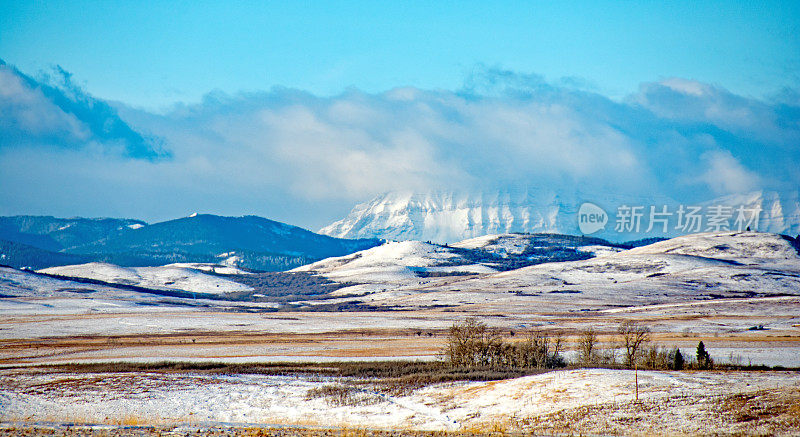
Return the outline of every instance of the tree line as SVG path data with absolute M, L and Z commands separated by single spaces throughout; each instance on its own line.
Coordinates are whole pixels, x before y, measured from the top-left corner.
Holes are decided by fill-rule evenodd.
M 577 339 L 577 356 L 571 363 L 563 356 L 565 341 L 562 335 L 536 331 L 521 340 L 510 341 L 475 318 L 468 318 L 462 322 L 454 324 L 448 331 L 447 342 L 442 351 L 445 360 L 451 367 L 473 369 L 548 369 L 564 367 L 571 365 L 586 367 L 634 368 L 672 370 L 695 369 L 712 369 L 715 363 L 700 340 L 694 357 L 685 358 L 678 347 L 668 348 L 651 343 L 651 332 L 648 327 L 633 321 L 625 321 L 618 326 L 615 338 L 610 345 L 600 342 L 597 332 L 592 329 L 583 330 Z

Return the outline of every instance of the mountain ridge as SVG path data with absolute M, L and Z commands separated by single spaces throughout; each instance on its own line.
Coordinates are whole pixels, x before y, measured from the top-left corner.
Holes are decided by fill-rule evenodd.
M 302 228 L 256 216 L 227 217 L 208 214 L 195 214 L 191 216 L 150 224 L 139 220 L 125 219 L 92 219 L 84 218 L 62 219 L 46 216 L 24 216 L 0 217 L 0 239 L 16 244 L 14 253 L 33 253 L 32 249 L 21 250 L 19 244 L 51 253 L 71 256 L 73 260 L 108 262 L 124 266 L 150 266 L 181 262 L 220 262 L 257 270 L 284 270 L 332 256 L 339 256 L 378 245 L 380 241 L 373 239 L 343 239 L 317 234 Z M 56 255 L 50 255 L 48 264 L 37 263 L 38 268 L 64 265 Z M 6 259 L 5 263 L 16 267 L 29 266 L 23 260 Z
M 413 240 L 449 243 L 487 235 L 519 232 L 526 233 L 550 233 L 582 235 L 578 220 L 579 207 L 585 203 L 595 204 L 607 214 L 608 220 L 603 229 L 590 235 L 617 242 L 654 238 L 669 238 L 688 233 L 707 231 L 706 226 L 686 232 L 677 231 L 677 212 L 682 204 L 673 199 L 658 195 L 640 196 L 617 194 L 592 194 L 588 192 L 562 192 L 546 189 L 500 190 L 493 192 L 439 192 L 417 193 L 401 192 L 385 193 L 355 206 L 347 216 L 320 229 L 319 233 L 343 238 L 380 238 L 390 240 Z M 738 207 L 745 208 L 749 215 L 754 208 L 760 208 L 758 223 L 753 225 L 758 231 L 796 235 L 800 232 L 800 197 L 797 191 L 776 192 L 763 190 L 744 194 L 723 196 L 712 200 L 685 204 L 700 206 L 704 214 L 709 214 L 717 204 L 730 208 L 728 222 L 733 231 Z M 626 206 L 642 206 L 643 221 L 639 230 L 615 229 L 618 208 Z M 648 231 L 648 217 L 652 205 L 658 212 L 665 206 L 670 213 L 670 222 L 666 233 L 658 225 Z

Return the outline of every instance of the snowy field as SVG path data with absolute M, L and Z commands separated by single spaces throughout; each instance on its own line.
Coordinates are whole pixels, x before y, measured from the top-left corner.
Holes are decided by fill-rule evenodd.
M 676 372 L 642 371 L 638 373 L 640 403 L 635 402 L 634 371 L 583 369 L 552 372 L 504 381 L 443 383 L 398 393 L 373 383 L 333 378 L 168 373 L 44 374 L 31 370 L 0 372 L 0 421 L 21 423 L 56 422 L 103 424 L 216 424 L 237 425 L 258 424 L 360 428 L 487 431 L 494 430 L 644 434 L 653 435 L 695 434 L 701 432 L 743 432 L 782 433 L 800 430 L 800 412 L 796 403 L 800 398 L 800 375 L 796 373 Z M 328 386 L 349 387 L 347 398 L 315 394 L 313 390 Z M 743 400 L 762 413 L 756 420 L 740 420 L 736 415 L 749 411 L 736 403 Z M 604 420 L 587 415 L 590 411 L 604 411 Z M 572 423 L 564 423 L 564 417 L 583 418 Z
M 697 308 L 671 308 L 677 317 L 663 308 L 648 312 L 628 312 L 589 316 L 553 316 L 522 313 L 507 317 L 491 317 L 491 313 L 418 312 L 286 313 L 211 312 L 199 310 L 170 311 L 166 308 L 149 312 L 146 307 L 135 308 L 139 312 L 117 308 L 82 316 L 45 314 L 9 317 L 0 320 L 0 365 L 111 361 L 153 361 L 170 360 L 244 362 L 415 359 L 426 360 L 435 359 L 443 344 L 446 331 L 453 323 L 469 315 L 480 316 L 502 333 L 514 330 L 524 336 L 525 329 L 565 330 L 572 349 L 578 331 L 589 326 L 611 336 L 621 320 L 646 320 L 653 331 L 653 342 L 665 346 L 678 346 L 690 357 L 698 341 L 703 340 L 716 362 L 724 363 L 778 365 L 788 367 L 800 367 L 800 340 L 797 316 L 789 315 L 800 307 L 800 298 L 790 302 L 778 299 L 758 304 L 723 307 L 705 306 L 704 311 L 727 312 L 727 317 L 698 314 Z M 755 324 L 764 324 L 768 329 L 756 332 L 748 328 Z

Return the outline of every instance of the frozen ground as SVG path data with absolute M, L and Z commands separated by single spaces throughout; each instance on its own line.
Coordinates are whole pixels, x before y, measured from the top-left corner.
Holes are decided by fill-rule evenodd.
M 355 384 L 354 380 L 313 377 L 155 373 L 49 374 L 28 370 L 7 370 L 0 372 L 0 421 L 21 423 L 56 422 L 107 424 L 263 424 L 362 428 L 490 431 L 488 430 L 665 435 L 708 433 L 758 432 L 765 434 L 797 432 L 800 428 L 800 379 L 798 373 L 674 372 L 638 372 L 640 403 L 634 402 L 634 375 L 632 371 L 583 369 L 558 371 L 504 381 L 447 383 L 401 392 L 382 389 L 380 384 Z M 310 390 L 332 385 L 349 388 L 346 399 L 314 394 Z M 741 417 L 754 410 L 755 417 Z M 602 411 L 602 416 L 587 414 Z

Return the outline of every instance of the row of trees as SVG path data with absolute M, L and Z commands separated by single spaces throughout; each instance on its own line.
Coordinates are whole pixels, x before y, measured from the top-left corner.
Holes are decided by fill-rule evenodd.
M 525 340 L 510 342 L 475 318 L 468 318 L 462 323 L 456 323 L 449 330 L 447 343 L 443 351 L 444 358 L 452 367 L 505 369 L 514 368 L 552 368 L 563 367 L 569 364 L 563 356 L 564 341 L 560 333 L 552 336 L 541 332 L 531 333 Z M 574 364 L 587 367 L 617 367 L 621 365 L 630 368 L 639 367 L 643 368 L 681 370 L 685 368 L 713 369 L 713 360 L 705 349 L 702 340 L 698 345 L 695 359 L 687 361 L 678 348 L 668 348 L 651 344 L 651 332 L 648 327 L 632 321 L 625 321 L 618 327 L 616 340 L 609 345 L 601 343 L 597 333 L 591 329 L 583 331 L 577 341 L 577 356 Z
M 497 333 L 492 331 L 484 324 L 473 318 L 469 318 L 461 324 L 454 324 L 449 331 L 447 344 L 443 352 L 447 361 L 454 367 L 475 368 L 547 368 L 564 367 L 566 363 L 561 354 L 563 346 L 563 342 L 560 336 L 551 337 L 543 333 L 536 333 L 529 336 L 523 341 L 513 342 L 507 342 Z
M 713 369 L 713 360 L 705 349 L 703 342 L 699 342 L 696 352 L 696 360 L 687 362 L 677 347 L 670 349 L 657 345 L 651 345 L 650 328 L 633 321 L 624 321 L 618 328 L 619 343 L 603 350 L 595 331 L 590 329 L 583 332 L 578 342 L 578 356 L 577 363 L 584 366 L 616 364 L 617 350 L 621 351 L 623 365 L 630 368 L 638 366 L 653 369 L 662 369 L 681 370 L 688 366 L 699 369 Z

